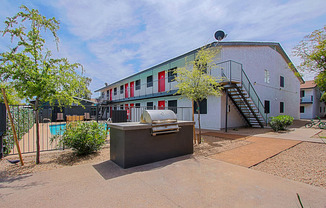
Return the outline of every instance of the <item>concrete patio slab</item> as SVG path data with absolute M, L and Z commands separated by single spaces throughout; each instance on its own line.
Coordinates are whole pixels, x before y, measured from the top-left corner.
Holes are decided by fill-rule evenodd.
M 59 169 L 6 179 L 0 179 L 0 198 L 2 207 L 268 207 L 298 207 L 299 203 L 296 197 L 296 193 L 300 194 L 303 204 L 308 207 L 326 207 L 326 189 L 316 187 L 274 176 L 257 171 L 204 157 L 183 156 L 181 157 L 124 170 L 109 161 L 98 164 L 77 166 Z
M 262 137 L 251 137 L 246 137 L 246 141 L 252 142 L 250 144 L 246 145 L 227 151 L 219 153 L 220 154 L 211 155 L 210 158 L 221 160 L 227 162 L 238 165 L 246 167 L 250 167 L 255 165 L 279 153 L 302 142 L 298 141 L 283 139 L 270 138 Z

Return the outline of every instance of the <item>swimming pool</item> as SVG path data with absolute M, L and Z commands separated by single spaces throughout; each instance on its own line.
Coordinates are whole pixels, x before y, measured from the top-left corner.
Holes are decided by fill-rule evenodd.
M 66 129 L 66 123 L 62 123 L 64 124 L 59 124 L 49 125 L 50 131 L 51 134 L 54 135 L 63 135 L 63 134 Z M 107 128 L 107 124 L 105 122 L 105 128 Z M 109 127 L 108 129 L 110 129 Z

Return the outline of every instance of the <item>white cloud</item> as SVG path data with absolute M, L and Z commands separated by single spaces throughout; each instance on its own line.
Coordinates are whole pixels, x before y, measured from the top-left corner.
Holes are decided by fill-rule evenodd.
M 79 36 L 84 40 L 90 40 L 99 38 L 103 38 L 110 35 L 117 30 L 126 28 L 134 24 L 132 5 L 124 1 L 117 1 L 95 0 L 91 1 L 83 0 L 75 1 L 65 0 L 61 0 L 56 6 L 62 11 L 62 15 L 66 18 L 67 22 L 64 23 L 68 25 L 69 29 L 75 36 Z
M 216 30 L 221 29 L 228 33 L 228 37 L 224 41 L 242 40 L 247 41 L 273 41 L 280 42 L 294 62 L 299 63 L 298 59 L 291 56 L 291 50 L 305 35 L 323 26 L 324 21 L 316 20 L 321 17 L 326 17 L 326 2 L 322 0 L 293 0 L 287 1 L 275 0 L 250 0 L 246 1 L 234 0 L 223 1 L 209 0 L 196 1 L 192 0 L 166 0 L 162 1 L 152 0 L 141 0 L 137 1 L 123 0 L 118 1 L 110 0 L 77 1 L 65 0 L 38 3 L 44 6 L 55 8 L 53 12 L 61 22 L 62 33 L 60 48 L 60 54 L 73 62 L 79 62 L 83 64 L 88 75 L 93 77 L 92 90 L 99 88 L 106 82 L 111 83 L 139 71 L 167 60 L 214 41 L 213 35 Z

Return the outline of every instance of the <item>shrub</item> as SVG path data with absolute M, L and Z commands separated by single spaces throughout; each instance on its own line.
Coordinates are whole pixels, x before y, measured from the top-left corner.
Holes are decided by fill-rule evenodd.
M 270 120 L 269 124 L 274 131 L 287 130 L 285 129 L 293 123 L 294 118 L 288 115 L 278 115 L 280 116 L 272 117 L 271 116 Z
M 66 147 L 72 148 L 79 155 L 84 155 L 92 153 L 97 151 L 101 149 L 105 143 L 106 138 L 107 134 L 106 129 L 104 124 L 99 124 L 95 121 L 89 122 L 82 122 L 78 121 L 80 122 L 75 122 L 68 124 L 65 131 L 62 136 L 56 136 L 59 140 L 59 145 L 63 145 Z M 52 140 L 56 138 L 53 138 L 52 138 Z

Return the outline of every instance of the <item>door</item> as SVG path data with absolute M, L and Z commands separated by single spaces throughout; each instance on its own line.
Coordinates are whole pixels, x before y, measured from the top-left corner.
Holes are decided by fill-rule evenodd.
M 164 100 L 162 101 L 158 101 L 158 109 L 160 110 L 164 110 L 165 108 L 165 101 Z
M 112 101 L 112 89 L 110 89 L 110 101 Z
M 128 84 L 129 83 L 125 84 L 125 98 L 128 98 Z
M 130 82 L 130 97 L 134 97 L 134 82 Z
M 165 90 L 165 71 L 161 71 L 163 72 L 159 72 L 158 75 L 158 92 L 164 92 Z

